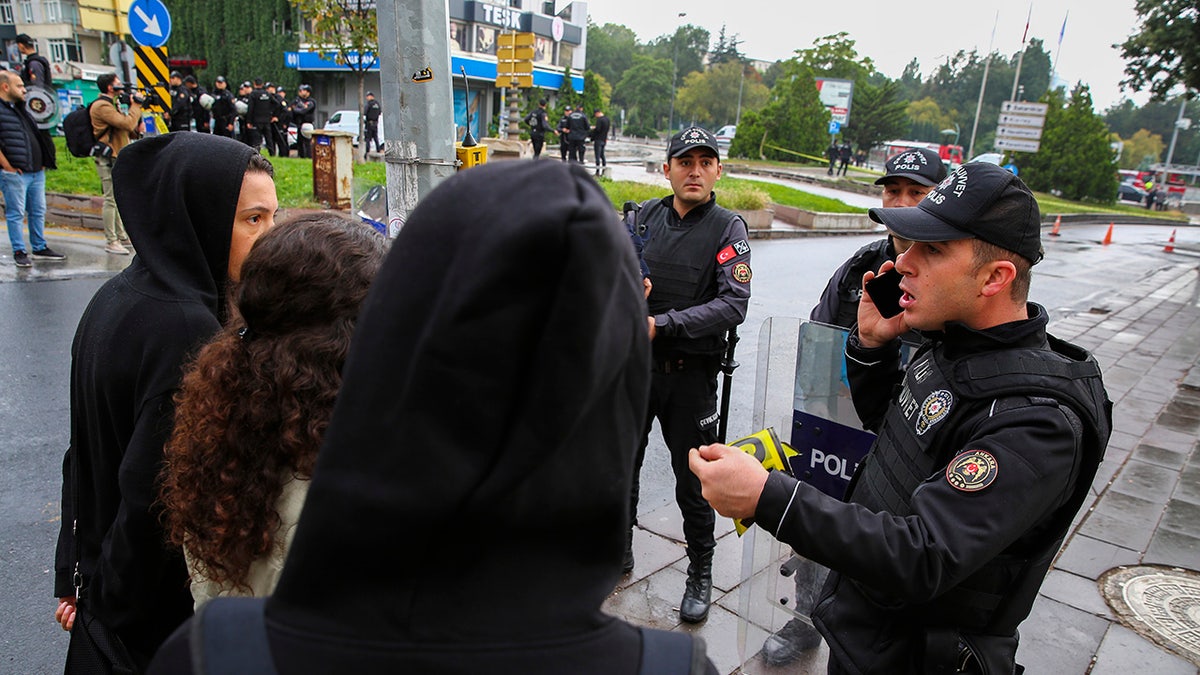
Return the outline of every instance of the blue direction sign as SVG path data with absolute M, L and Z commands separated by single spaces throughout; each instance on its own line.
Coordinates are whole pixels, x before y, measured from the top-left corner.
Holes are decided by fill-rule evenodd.
M 168 10 L 161 0 L 134 0 L 129 7 L 128 18 L 131 35 L 138 44 L 146 47 L 155 48 L 162 47 L 168 40 L 171 30 L 171 20 Z
M 841 126 L 840 122 L 834 120 L 830 120 L 828 128 L 828 133 L 831 135 L 835 135 L 839 133 Z

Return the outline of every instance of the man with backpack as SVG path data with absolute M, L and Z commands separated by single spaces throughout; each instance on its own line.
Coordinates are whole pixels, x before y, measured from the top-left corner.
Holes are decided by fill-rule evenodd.
M 93 153 L 97 172 L 101 182 L 103 198 L 102 216 L 106 241 L 105 252 L 117 255 L 128 255 L 130 242 L 125 230 L 114 198 L 112 178 L 112 167 L 121 149 L 129 144 L 132 134 L 138 133 L 141 125 L 142 97 L 133 95 L 127 103 L 128 109 L 123 113 L 117 105 L 117 99 L 124 90 L 124 85 L 115 73 L 106 73 L 96 80 L 101 94 L 89 107 L 90 122 L 94 138 L 111 148 L 111 153 Z
M 545 141 L 545 133 L 549 128 L 546 110 L 547 102 L 545 99 L 541 99 L 537 108 L 529 113 L 525 118 L 525 122 L 530 128 L 530 137 L 533 148 L 533 157 L 535 160 L 539 158 Z

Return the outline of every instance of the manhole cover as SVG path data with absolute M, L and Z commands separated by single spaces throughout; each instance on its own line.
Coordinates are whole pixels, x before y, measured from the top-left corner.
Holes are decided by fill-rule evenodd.
M 1119 567 L 1108 571 L 1098 580 L 1103 596 L 1123 623 L 1144 637 L 1200 666 L 1200 573 L 1191 570 L 1162 566 L 1144 565 L 1131 567 Z

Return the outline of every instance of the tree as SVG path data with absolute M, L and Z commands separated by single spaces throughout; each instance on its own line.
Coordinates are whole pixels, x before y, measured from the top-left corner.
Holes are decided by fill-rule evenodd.
M 874 86 L 865 82 L 858 85 L 854 93 L 854 105 L 849 124 L 843 130 L 843 137 L 849 140 L 859 149 L 869 149 L 882 142 L 897 137 L 907 130 L 909 125 L 905 102 L 899 99 L 900 84 L 896 81 L 889 81 L 880 86 Z
M 634 56 L 639 50 L 636 33 L 623 25 L 607 23 L 602 26 L 597 26 L 589 21 L 587 39 L 586 68 L 595 72 L 610 82 L 618 82 L 622 76 L 632 65 Z
M 1119 163 L 1119 169 L 1138 169 L 1143 166 L 1159 162 L 1166 145 L 1160 135 L 1152 133 L 1145 129 L 1140 129 L 1128 139 L 1122 139 L 1123 147 Z
M 586 114 L 591 115 L 596 109 L 603 110 L 608 114 L 612 87 L 603 76 L 586 69 L 584 75 L 584 90 L 579 103 Z
M 672 66 L 669 60 L 635 54 L 632 66 L 625 72 L 613 90 L 613 102 L 628 109 L 630 113 L 630 120 L 635 121 L 638 126 L 662 127 L 668 112 L 672 86 L 671 82 Z
M 845 31 L 832 35 L 828 35 L 814 40 L 812 48 L 795 50 L 797 60 L 800 64 L 809 68 L 814 76 L 853 80 L 857 83 L 864 80 L 876 71 L 873 62 L 869 57 L 859 57 L 855 47 L 856 42 Z
M 1137 91 L 1149 89 L 1154 100 L 1163 101 L 1177 85 L 1193 91 L 1200 90 L 1200 15 L 1195 0 L 1136 0 L 1135 9 L 1141 22 L 1137 32 L 1119 46 L 1127 63 L 1125 70 L 1127 76 L 1122 82 L 1122 86 L 1128 86 Z
M 682 81 L 687 74 L 702 70 L 704 66 L 704 60 L 709 50 L 710 34 L 706 29 L 689 24 L 678 27 L 674 34 L 661 36 L 652 41 L 647 47 L 647 53 L 654 57 L 667 60 L 675 65 L 677 81 Z
M 170 4 L 174 23 L 171 35 L 171 53 L 191 55 L 208 60 L 207 68 L 197 73 L 198 80 L 209 81 L 222 74 L 232 83 L 259 77 L 284 85 L 292 91 L 300 81 L 298 71 L 285 67 L 280 57 L 281 52 L 298 50 L 299 36 L 293 21 L 295 14 L 287 0 L 172 0 Z
M 905 137 L 910 140 L 933 141 L 937 140 L 942 129 L 953 128 L 955 121 L 953 116 L 943 111 L 934 98 L 926 97 L 908 104 L 905 111 L 909 121 L 909 125 Z
M 289 0 L 309 23 L 304 32 L 305 41 L 313 45 L 320 45 L 320 50 L 332 55 L 336 63 L 345 66 L 356 75 L 358 87 L 358 110 L 365 108 L 365 74 L 378 64 L 378 42 L 375 0 Z M 365 118 L 359 115 L 359 137 L 363 138 Z M 361 143 L 361 160 L 365 161 L 367 143 Z
M 730 156 L 754 158 L 763 157 L 769 159 L 794 162 L 798 160 L 796 153 L 819 154 L 825 146 L 830 114 L 820 102 L 811 70 L 793 58 L 787 64 L 771 93 L 770 101 L 759 111 L 744 114 L 737 133 L 729 150 Z
M 732 61 L 715 66 L 705 72 L 697 72 L 689 74 L 677 92 L 677 110 L 681 116 L 714 129 L 724 124 L 733 124 L 737 119 L 740 87 L 741 109 L 745 111 L 759 109 L 767 102 L 770 92 L 762 83 L 756 71 L 743 65 L 740 61 Z
M 709 67 L 730 62 L 745 63 L 745 56 L 739 51 L 739 46 L 742 42 L 736 34 L 731 37 L 726 37 L 726 26 L 723 24 L 719 32 L 716 44 L 712 48 L 709 53 Z
M 1089 88 L 1079 82 L 1064 107 L 1062 91 L 1057 89 L 1047 93 L 1042 99 L 1049 104 L 1039 152 L 1018 161 L 1022 177 L 1031 189 L 1048 192 L 1055 191 L 1067 199 L 1111 203 L 1115 200 L 1117 187 L 1117 164 L 1109 139 L 1109 132 L 1103 121 L 1094 111 Z

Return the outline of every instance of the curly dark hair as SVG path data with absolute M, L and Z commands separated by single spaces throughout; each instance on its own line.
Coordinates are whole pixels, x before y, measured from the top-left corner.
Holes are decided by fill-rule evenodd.
M 280 518 L 274 506 L 290 476 L 310 477 L 332 410 L 359 308 L 386 254 L 387 240 L 370 228 L 340 215 L 321 213 L 302 216 L 273 228 L 256 242 L 244 263 L 241 282 L 231 289 L 231 315 L 223 330 L 206 345 L 187 368 L 176 400 L 175 429 L 167 444 L 160 493 L 165 531 L 170 542 L 187 548 L 201 574 L 212 581 L 248 591 L 247 575 L 253 561 L 270 553 Z

